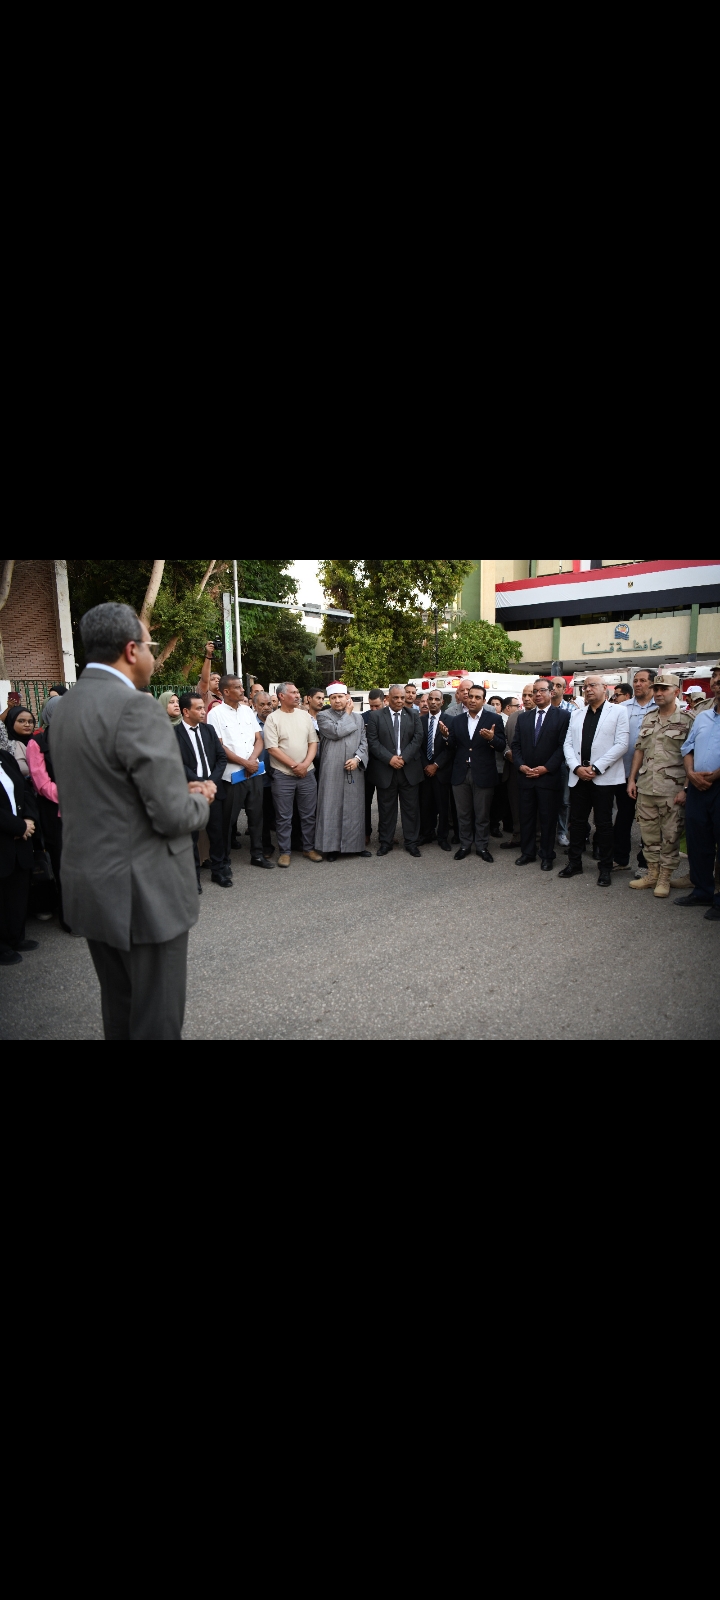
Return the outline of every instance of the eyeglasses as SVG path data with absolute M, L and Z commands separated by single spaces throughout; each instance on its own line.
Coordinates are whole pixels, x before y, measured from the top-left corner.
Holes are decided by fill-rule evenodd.
M 161 649 L 161 645 L 160 641 L 154 640 L 143 640 L 137 639 L 132 641 L 139 645 L 146 645 L 151 651 L 154 657 L 157 657 Z

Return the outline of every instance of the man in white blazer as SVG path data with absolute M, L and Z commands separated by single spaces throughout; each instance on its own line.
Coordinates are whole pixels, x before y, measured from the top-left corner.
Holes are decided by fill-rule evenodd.
M 594 809 L 596 836 L 600 849 L 598 887 L 610 887 L 613 861 L 613 835 L 612 818 L 615 785 L 624 781 L 623 757 L 629 743 L 629 721 L 626 706 L 613 704 L 606 699 L 606 686 L 601 674 L 591 674 L 584 680 L 585 709 L 570 719 L 564 747 L 564 756 L 569 769 L 570 809 L 568 865 L 558 875 L 565 879 L 583 872 L 582 855 L 590 812 Z

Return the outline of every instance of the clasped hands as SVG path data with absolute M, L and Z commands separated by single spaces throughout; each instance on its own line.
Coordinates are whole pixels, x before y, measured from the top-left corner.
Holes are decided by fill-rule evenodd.
M 525 765 L 522 765 L 519 770 L 528 778 L 537 778 L 547 774 L 548 769 L 544 766 L 540 766 L 533 768 L 531 768 Z
M 192 794 L 201 794 L 210 804 L 215 799 L 217 792 L 217 788 L 215 784 L 212 780 L 195 780 L 188 783 L 188 791 Z
M 707 792 L 720 774 L 718 771 L 712 772 L 700 772 L 693 770 L 689 772 L 689 779 L 693 786 L 701 792 Z

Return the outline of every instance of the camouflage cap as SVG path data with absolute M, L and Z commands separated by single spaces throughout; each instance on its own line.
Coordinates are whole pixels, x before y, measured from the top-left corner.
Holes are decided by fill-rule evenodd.
M 656 675 L 654 682 L 653 688 L 662 687 L 670 687 L 679 688 L 681 683 L 680 677 L 670 672 L 661 672 Z

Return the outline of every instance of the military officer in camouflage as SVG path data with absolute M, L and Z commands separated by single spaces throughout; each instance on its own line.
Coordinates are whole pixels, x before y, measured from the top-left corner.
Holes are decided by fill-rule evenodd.
M 637 799 L 636 818 L 640 825 L 644 852 L 648 865 L 648 877 L 632 880 L 629 887 L 636 890 L 653 888 L 655 897 L 666 898 L 670 892 L 670 881 L 679 864 L 678 842 L 683 831 L 686 779 L 681 747 L 694 720 L 693 713 L 676 709 L 680 678 L 671 673 L 663 672 L 655 677 L 654 692 L 657 709 L 646 714 L 638 737 L 627 787 L 629 799 Z

